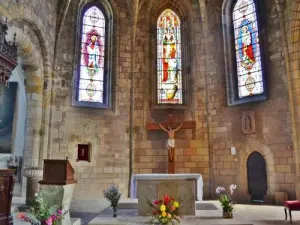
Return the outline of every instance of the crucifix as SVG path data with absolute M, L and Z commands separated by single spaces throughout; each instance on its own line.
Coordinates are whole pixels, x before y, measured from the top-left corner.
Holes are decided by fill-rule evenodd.
M 181 129 L 195 129 L 196 125 L 195 121 L 186 121 L 178 123 L 173 119 L 173 115 L 172 113 L 168 113 L 168 119 L 166 122 L 160 123 L 147 123 L 147 130 L 163 130 L 168 133 L 168 139 L 167 143 L 168 153 L 168 173 L 170 174 L 174 174 L 175 172 L 175 132 Z

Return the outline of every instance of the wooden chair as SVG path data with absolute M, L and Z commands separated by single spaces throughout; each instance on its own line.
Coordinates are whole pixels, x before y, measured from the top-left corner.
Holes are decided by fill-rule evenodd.
M 300 211 L 300 201 L 296 200 L 292 200 L 294 201 L 285 201 L 284 203 L 285 219 L 286 221 L 287 219 L 287 210 L 289 210 L 290 223 L 292 223 L 292 218 L 291 211 Z

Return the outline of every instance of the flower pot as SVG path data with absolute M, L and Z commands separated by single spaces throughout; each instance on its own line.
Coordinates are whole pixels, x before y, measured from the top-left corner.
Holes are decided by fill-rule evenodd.
M 117 209 L 115 207 L 113 210 L 113 217 L 117 217 Z
M 223 210 L 223 218 L 228 219 L 232 219 L 233 217 L 233 213 L 231 212 L 224 212 Z

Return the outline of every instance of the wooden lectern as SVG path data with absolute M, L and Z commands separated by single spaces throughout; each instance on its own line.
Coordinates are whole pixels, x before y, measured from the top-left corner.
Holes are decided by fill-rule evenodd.
M 13 189 L 15 181 L 15 170 L 11 169 L 0 169 L 0 225 L 13 225 L 13 218 L 11 214 L 11 204 L 13 193 Z
M 43 176 L 43 180 L 39 181 L 40 184 L 53 185 L 63 185 L 77 183 L 77 182 L 74 178 L 74 170 L 70 163 L 69 163 L 68 159 L 63 160 L 59 160 L 45 159 L 44 161 Z

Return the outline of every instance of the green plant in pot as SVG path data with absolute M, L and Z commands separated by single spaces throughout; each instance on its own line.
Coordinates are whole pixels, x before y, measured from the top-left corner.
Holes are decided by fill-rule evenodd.
M 227 193 L 225 188 L 220 186 L 216 188 L 216 194 L 218 195 L 218 199 L 221 204 L 223 211 L 223 218 L 233 218 L 233 213 L 232 213 L 234 209 L 234 203 L 232 199 L 232 196 L 237 186 L 235 184 L 231 184 L 229 187 L 230 193 Z
M 117 185 L 113 184 L 109 187 L 109 188 L 103 191 L 104 197 L 110 202 L 111 206 L 113 209 L 113 217 L 117 217 L 117 208 L 120 198 L 122 194 L 123 193 L 120 193 Z

